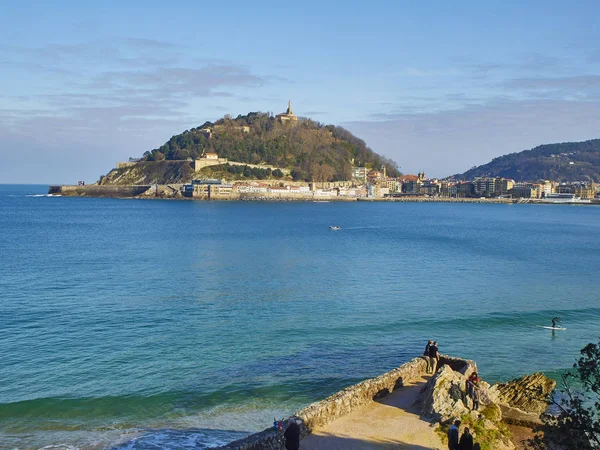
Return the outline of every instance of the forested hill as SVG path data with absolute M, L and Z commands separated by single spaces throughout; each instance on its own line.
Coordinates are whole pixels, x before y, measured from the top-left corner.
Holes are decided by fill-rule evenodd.
M 560 181 L 585 181 L 591 179 L 596 182 L 600 182 L 600 138 L 581 142 L 571 142 L 542 145 L 532 149 L 506 155 L 496 158 L 487 164 L 475 167 L 461 174 L 455 175 L 457 179 L 471 180 L 477 177 L 500 177 L 523 181 L 549 180 Z
M 277 118 L 267 113 L 253 112 L 233 118 L 227 116 L 213 123 L 209 122 L 175 136 L 159 148 L 146 152 L 142 159 L 146 161 L 197 159 L 205 152 L 216 152 L 220 158 L 252 164 L 266 164 L 290 169 L 293 177 L 298 180 L 313 180 L 317 179 L 332 181 L 350 179 L 352 166 L 364 166 L 378 169 L 385 164 L 389 176 L 395 176 L 398 172 L 397 163 L 374 152 L 364 142 L 342 127 L 321 124 L 309 119 L 303 119 L 293 123 L 283 123 Z

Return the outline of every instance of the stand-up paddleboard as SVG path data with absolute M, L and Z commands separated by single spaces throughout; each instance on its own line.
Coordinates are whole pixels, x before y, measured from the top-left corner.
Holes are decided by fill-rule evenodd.
M 545 329 L 556 330 L 566 330 L 566 328 L 562 327 L 543 326 L 541 327 Z

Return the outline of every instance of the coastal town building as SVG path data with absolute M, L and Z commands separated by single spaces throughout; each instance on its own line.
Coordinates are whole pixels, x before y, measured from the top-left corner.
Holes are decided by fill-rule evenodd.
M 496 180 L 494 193 L 498 195 L 508 195 L 509 192 L 513 187 L 515 183 L 514 180 L 510 179 L 501 178 L 497 178 Z
M 355 179 L 360 180 L 364 182 L 367 178 L 368 169 L 365 167 L 353 167 L 352 170 L 352 178 Z
M 561 183 L 555 186 L 555 193 L 567 193 L 572 194 L 583 199 L 590 199 L 595 197 L 598 192 L 595 183 L 591 182 L 586 183 L 580 182 L 574 183 Z
M 370 170 L 367 175 L 367 179 L 372 183 L 373 183 L 382 178 L 383 178 L 383 174 L 380 172 L 376 170 Z
M 408 194 L 415 194 L 419 193 L 420 185 L 421 183 L 420 176 L 409 174 L 399 178 L 399 180 L 402 184 L 402 192 Z
M 539 191 L 537 186 L 531 183 L 516 183 L 513 187 L 510 192 L 514 198 L 525 198 L 532 199 L 539 198 Z
M 474 180 L 474 190 L 477 195 L 482 195 L 486 193 L 490 195 L 496 191 L 496 178 L 478 178 Z
M 456 184 L 456 197 L 463 198 L 469 197 L 473 196 L 475 192 L 474 188 L 474 184 L 471 182 L 461 182 Z

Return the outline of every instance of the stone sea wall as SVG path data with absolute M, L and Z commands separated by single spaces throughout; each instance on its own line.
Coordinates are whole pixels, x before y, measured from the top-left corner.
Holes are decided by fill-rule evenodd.
M 377 377 L 365 380 L 357 384 L 346 388 L 323 400 L 314 403 L 301 410 L 295 415 L 299 420 L 302 436 L 309 434 L 316 427 L 322 426 L 334 420 L 351 412 L 357 408 L 379 399 L 404 386 L 407 381 L 417 378 L 426 371 L 426 360 L 422 357 L 417 357 L 399 367 Z M 232 442 L 225 446 L 218 448 L 232 450 L 279 450 L 284 449 L 284 440 L 281 433 L 274 429 L 267 429 L 259 433 L 253 434 L 243 439 Z M 443 356 L 439 365 L 448 364 L 456 371 L 467 371 L 472 368 L 470 361 Z
M 466 198 L 444 197 L 435 197 L 413 196 L 408 196 L 404 197 L 394 197 L 374 198 L 368 197 L 358 198 L 357 201 L 378 202 L 407 202 L 409 203 L 414 202 L 437 203 L 483 203 L 504 204 L 517 203 L 518 199 L 487 198 Z
M 60 186 L 50 186 L 48 193 L 56 195 L 73 196 L 106 197 L 132 197 L 137 196 L 147 191 L 150 187 L 150 185 L 85 185 L 81 186 L 77 185 L 64 185 Z

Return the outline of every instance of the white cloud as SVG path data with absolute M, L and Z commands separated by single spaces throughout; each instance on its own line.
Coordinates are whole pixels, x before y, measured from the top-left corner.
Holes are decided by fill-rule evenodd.
M 473 166 L 483 164 L 498 156 L 527 149 L 546 143 L 587 140 L 600 137 L 600 102 L 576 102 L 560 100 L 538 100 L 518 101 L 492 101 L 481 105 L 468 106 L 458 110 L 449 110 L 418 114 L 389 114 L 376 120 L 349 122 L 343 125 L 362 138 L 376 151 L 394 159 L 408 172 L 426 170 L 429 175 L 441 177 L 463 172 Z

